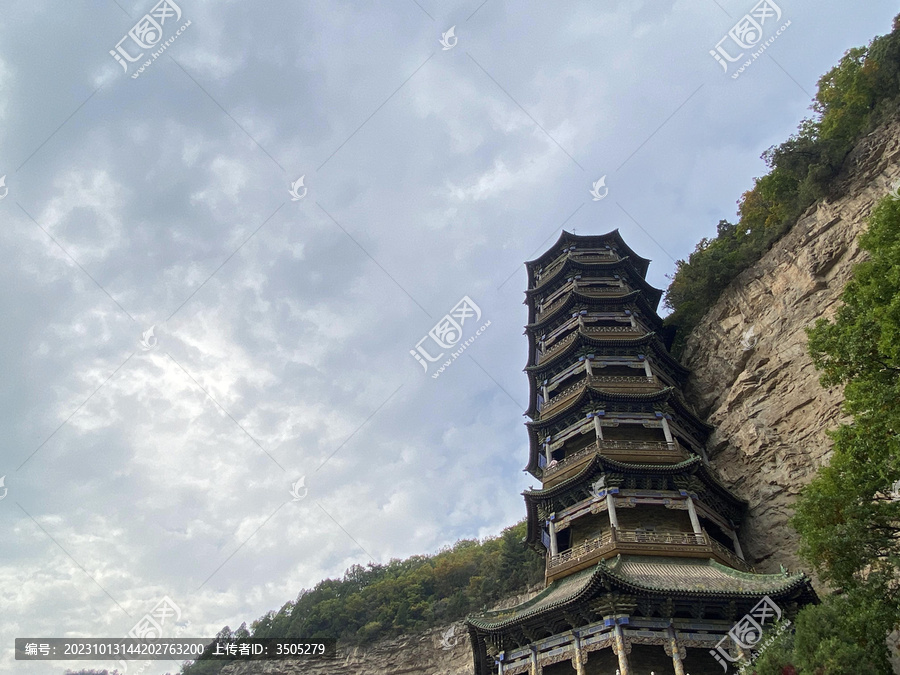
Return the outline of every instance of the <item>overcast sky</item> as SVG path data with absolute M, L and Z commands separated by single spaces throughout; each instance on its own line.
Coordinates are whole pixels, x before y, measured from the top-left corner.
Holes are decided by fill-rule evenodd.
M 763 11 L 762 40 L 774 40 L 738 78 L 731 77 L 759 43 L 725 71 L 710 52 L 755 5 L 745 0 L 576 1 L 212 2 L 177 0 L 177 9 L 142 0 L 47 2 L 5 2 L 0 30 L 0 138 L 2 287 L 2 430 L 0 525 L 0 673 L 58 673 L 86 662 L 15 663 L 13 637 L 124 636 L 165 596 L 178 605 L 186 636 L 206 637 L 277 608 L 325 576 L 340 576 L 348 566 L 433 552 L 462 538 L 488 537 L 525 516 L 520 492 L 536 481 L 521 472 L 527 458 L 523 264 L 553 243 L 563 228 L 583 235 L 618 229 L 636 252 L 653 260 L 648 278 L 657 288 L 720 218 L 734 218 L 737 199 L 765 169 L 759 154 L 788 137 L 808 111 L 817 80 L 850 48 L 889 31 L 897 2 L 830 3 L 778 0 L 781 16 Z M 471 345 L 436 379 L 409 353 L 419 344 L 434 357 L 440 352 L 427 333 L 466 295 L 481 310 L 461 327 Z M 162 39 L 140 21 L 156 7 Z M 732 58 L 742 52 L 729 37 L 719 46 Z M 147 674 L 174 670 L 172 663 L 156 662 Z

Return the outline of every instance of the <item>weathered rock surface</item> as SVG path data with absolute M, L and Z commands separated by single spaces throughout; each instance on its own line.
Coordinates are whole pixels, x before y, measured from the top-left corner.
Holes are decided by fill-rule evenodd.
M 866 137 L 849 156 L 838 182 L 841 196 L 831 201 L 823 200 L 808 209 L 789 233 L 758 262 L 742 273 L 723 293 L 689 337 L 682 362 L 693 371 L 685 396 L 716 430 L 709 441 L 710 461 L 724 484 L 750 503 L 749 517 L 740 536 L 746 553 L 760 572 L 777 572 L 781 563 L 793 569 L 802 567 L 797 554 L 798 538 L 787 522 L 799 491 L 829 458 L 831 443 L 825 432 L 841 423 L 841 388 L 824 389 L 807 351 L 805 329 L 821 317 L 832 317 L 839 304 L 839 297 L 855 263 L 863 259 L 856 243 L 874 204 L 890 191 L 890 184 L 900 176 L 900 117 Z

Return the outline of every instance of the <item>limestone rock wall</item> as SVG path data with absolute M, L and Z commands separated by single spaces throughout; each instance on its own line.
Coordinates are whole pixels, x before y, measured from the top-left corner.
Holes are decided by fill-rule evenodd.
M 890 184 L 900 176 L 900 116 L 869 135 L 852 152 L 837 183 L 841 196 L 830 202 L 824 199 L 806 211 L 792 230 L 757 263 L 742 273 L 724 292 L 690 336 L 681 362 L 693 371 L 685 394 L 698 412 L 717 428 L 708 445 L 710 460 L 723 483 L 750 503 L 749 517 L 740 535 L 745 552 L 760 572 L 777 572 L 781 562 L 792 570 L 802 567 L 797 556 L 797 535 L 786 523 L 799 490 L 812 479 L 817 468 L 829 460 L 831 442 L 824 433 L 841 422 L 841 388 L 824 389 L 807 351 L 805 329 L 821 317 L 832 317 L 853 265 L 863 258 L 856 241 L 875 202 L 890 191 Z

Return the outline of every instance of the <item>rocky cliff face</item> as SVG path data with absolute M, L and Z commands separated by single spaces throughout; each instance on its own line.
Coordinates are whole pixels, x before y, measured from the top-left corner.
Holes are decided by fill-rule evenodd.
M 900 116 L 869 135 L 852 151 L 837 182 L 840 198 L 821 201 L 808 209 L 790 232 L 751 268 L 743 272 L 723 293 L 690 336 L 681 362 L 693 371 L 686 395 L 699 413 L 717 428 L 708 445 L 710 460 L 724 484 L 750 503 L 749 517 L 740 536 L 747 556 L 760 572 L 777 572 L 781 563 L 795 570 L 801 566 L 797 554 L 797 535 L 786 523 L 797 495 L 829 457 L 831 442 L 824 433 L 841 423 L 842 390 L 823 388 L 807 351 L 805 329 L 821 317 L 832 317 L 852 268 L 863 256 L 855 243 L 875 202 L 889 192 L 891 182 L 900 177 Z

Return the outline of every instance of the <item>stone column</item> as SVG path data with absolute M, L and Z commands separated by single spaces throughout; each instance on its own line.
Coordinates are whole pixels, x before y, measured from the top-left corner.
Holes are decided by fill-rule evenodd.
M 608 513 L 609 517 L 610 525 L 612 528 L 619 529 L 619 524 L 617 518 L 616 510 L 614 502 L 614 498 L 613 493 L 607 492 L 606 499 Z
M 589 377 L 593 376 L 593 371 L 591 362 L 591 358 L 585 357 L 585 370 L 587 374 Z
M 651 378 L 653 374 L 649 363 L 649 360 L 645 357 L 643 360 L 643 364 L 645 372 L 647 378 Z
M 623 631 L 620 624 L 616 623 L 614 630 L 615 646 L 615 651 L 617 655 L 619 664 L 619 670 L 621 675 L 631 675 L 631 672 L 626 652 L 626 646 Z
M 670 625 L 667 629 L 670 649 L 674 667 L 675 675 L 685 675 L 685 671 L 680 652 L 674 627 Z
M 699 521 L 692 498 L 689 494 L 686 498 L 687 507 L 693 530 L 695 534 L 702 534 L 702 530 Z
M 598 441 L 602 441 L 603 439 L 602 431 L 602 427 L 600 423 L 600 418 L 595 414 L 593 417 L 593 421 L 595 433 Z
M 552 556 L 558 555 L 558 548 L 556 528 L 554 520 L 551 518 L 549 521 L 550 550 Z

